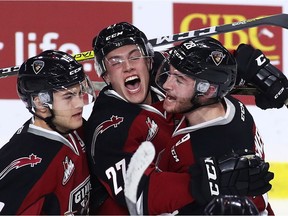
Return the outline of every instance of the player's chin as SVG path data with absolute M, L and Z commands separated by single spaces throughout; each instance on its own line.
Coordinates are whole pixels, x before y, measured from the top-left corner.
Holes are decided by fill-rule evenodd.
M 70 126 L 72 130 L 77 129 L 82 126 L 83 122 L 83 119 L 81 115 L 81 118 L 77 116 L 78 117 L 75 117 L 73 116 L 70 122 L 69 126 Z
M 174 113 L 175 111 L 176 103 L 175 101 L 165 100 L 164 100 L 163 104 L 163 108 L 167 111 L 166 112 L 170 113 Z
M 70 129 L 71 130 L 75 130 L 81 127 L 82 127 L 83 123 L 84 122 L 78 123 L 80 122 L 77 123 L 73 122 L 73 123 L 69 125 Z
M 144 92 L 146 91 L 137 91 L 139 92 L 134 92 L 132 95 L 131 92 L 127 93 L 125 96 L 126 100 L 130 102 L 131 103 L 136 103 L 134 104 L 143 103 L 144 100 L 146 99 L 147 93 Z

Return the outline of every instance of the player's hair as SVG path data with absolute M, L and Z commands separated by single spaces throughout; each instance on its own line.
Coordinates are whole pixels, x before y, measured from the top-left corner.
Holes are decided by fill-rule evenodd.
M 197 83 L 195 89 L 201 93 L 205 93 L 205 89 L 211 84 L 214 84 L 218 86 L 216 97 L 218 98 L 222 98 L 234 87 L 236 79 L 237 72 L 237 68 L 236 61 L 233 55 L 217 40 L 213 38 L 209 37 L 205 37 L 201 38 L 195 38 L 184 41 L 180 45 L 173 48 L 169 51 L 169 63 L 178 70 L 183 73 L 195 79 Z M 203 86 L 208 86 L 204 89 Z
M 149 56 L 153 57 L 153 49 L 150 43 L 149 43 L 145 34 L 132 24 L 125 22 L 121 22 L 109 26 L 101 31 L 93 40 L 92 44 L 95 57 L 94 56 L 95 68 L 97 73 L 99 77 L 104 75 L 106 68 L 104 63 L 104 59 L 107 54 L 113 50 L 122 46 L 127 45 L 135 44 L 139 46 L 140 50 L 144 56 Z

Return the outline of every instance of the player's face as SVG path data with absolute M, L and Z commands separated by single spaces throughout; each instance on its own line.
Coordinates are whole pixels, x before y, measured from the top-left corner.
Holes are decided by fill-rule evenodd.
M 105 77 L 106 82 L 111 83 L 114 90 L 129 102 L 134 103 L 147 103 L 148 99 L 147 95 L 149 91 L 149 75 L 150 65 L 151 59 L 142 55 L 141 51 L 137 45 L 126 45 L 109 52 L 105 59 L 105 63 L 107 71 Z
M 53 94 L 53 110 L 55 117 L 53 118 L 53 122 L 59 131 L 64 132 L 71 130 L 74 130 L 82 126 L 83 121 L 82 119 L 82 115 L 84 103 L 83 92 L 81 87 L 80 84 L 78 84 L 64 90 L 59 91 L 55 91 Z
M 182 112 L 187 110 L 187 109 L 191 108 L 191 100 L 193 95 L 195 83 L 195 80 L 182 73 L 177 70 L 172 66 L 170 66 L 170 70 L 169 75 L 166 81 L 163 85 L 163 87 L 166 92 L 166 97 L 163 104 L 163 108 L 168 112 L 173 113 L 182 113 Z

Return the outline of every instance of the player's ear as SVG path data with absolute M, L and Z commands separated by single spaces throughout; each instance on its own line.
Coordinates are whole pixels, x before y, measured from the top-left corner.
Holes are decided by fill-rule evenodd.
M 212 97 L 217 93 L 217 87 L 213 85 L 210 85 L 208 91 L 207 91 L 209 96 Z
M 102 77 L 106 84 L 110 84 L 111 83 L 109 74 L 107 71 Z
M 217 92 L 217 86 L 213 85 L 210 84 L 207 90 L 203 95 L 204 97 L 209 98 L 214 98 L 216 96 Z

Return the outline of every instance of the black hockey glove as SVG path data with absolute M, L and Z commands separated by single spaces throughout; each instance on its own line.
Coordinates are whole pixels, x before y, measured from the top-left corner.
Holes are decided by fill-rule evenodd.
M 237 78 L 236 85 L 243 85 L 247 83 L 253 84 L 259 91 L 260 93 L 255 96 L 256 105 L 262 109 L 273 108 L 280 108 L 286 103 L 288 103 L 288 81 L 285 75 L 275 67 L 270 64 L 270 60 L 258 49 L 254 49 L 251 45 L 244 44 L 240 44 L 234 54 L 236 58 L 237 64 Z
M 203 205 L 207 204 L 213 197 L 220 194 L 225 195 L 257 196 L 265 193 L 270 190 L 272 186 L 269 182 L 274 178 L 274 174 L 268 171 L 270 165 L 259 157 L 255 155 L 247 154 L 246 152 L 239 154 L 235 153 L 225 156 L 218 160 L 213 157 L 201 158 L 199 165 L 195 165 L 190 167 L 191 178 L 191 182 L 190 184 L 192 196 L 196 199 L 196 201 Z

